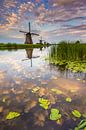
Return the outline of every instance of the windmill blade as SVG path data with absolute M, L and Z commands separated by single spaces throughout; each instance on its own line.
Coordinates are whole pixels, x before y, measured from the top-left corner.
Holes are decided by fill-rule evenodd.
M 29 21 L 29 32 L 31 32 L 31 28 L 30 23 Z
M 29 59 L 35 58 L 33 59 L 41 57 L 39 56 L 34 56 L 31 58 L 22 59 L 22 61 L 31 60 Z
M 27 33 L 29 32 L 21 31 L 21 30 L 18 32 Z
M 39 34 L 33 33 L 30 34 L 33 35 L 39 36 Z

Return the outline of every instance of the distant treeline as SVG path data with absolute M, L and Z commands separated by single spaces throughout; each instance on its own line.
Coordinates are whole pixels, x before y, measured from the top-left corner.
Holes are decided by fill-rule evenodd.
M 24 44 L 10 43 L 0 43 L 0 50 L 9 49 L 18 49 L 31 48 L 39 48 L 48 46 L 48 44 Z
M 75 42 L 68 42 L 62 41 L 64 42 L 61 42 L 57 45 L 52 46 L 50 51 L 49 58 L 50 63 L 57 65 L 63 66 L 64 65 L 67 67 L 65 68 L 69 68 L 73 70 L 73 68 L 76 68 L 75 72 L 76 71 L 82 71 L 81 69 L 82 69 L 81 65 L 82 67 L 83 65 L 83 71 L 85 71 L 86 71 L 86 44 L 84 43 L 80 43 L 79 41 Z M 85 64 L 82 64 L 83 63 Z

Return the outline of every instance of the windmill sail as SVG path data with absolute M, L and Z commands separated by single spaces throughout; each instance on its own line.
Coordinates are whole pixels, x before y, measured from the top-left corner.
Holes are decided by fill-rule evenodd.
M 27 33 L 29 32 L 21 31 L 21 30 L 18 32 Z
M 33 33 L 30 34 L 33 35 L 39 36 L 39 34 Z
M 30 23 L 29 21 L 29 34 L 31 32 L 31 28 Z

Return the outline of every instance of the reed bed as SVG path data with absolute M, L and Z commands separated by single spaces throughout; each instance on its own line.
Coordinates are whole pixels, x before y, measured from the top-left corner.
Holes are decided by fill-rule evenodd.
M 59 44 L 52 46 L 49 54 L 49 59 L 50 63 L 54 64 L 58 66 L 65 66 L 66 69 L 69 69 L 73 71 L 73 72 L 77 72 L 80 71 L 85 73 L 86 71 L 86 45 L 85 43 L 75 42 L 67 42 L 63 41 L 65 42 L 60 42 Z

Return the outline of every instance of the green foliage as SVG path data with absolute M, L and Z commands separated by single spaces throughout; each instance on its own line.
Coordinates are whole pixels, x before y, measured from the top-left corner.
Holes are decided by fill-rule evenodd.
M 75 117 L 80 118 L 81 117 L 81 113 L 77 110 L 73 110 L 72 113 Z
M 75 127 L 75 130 L 86 130 L 86 119 L 82 119 L 84 120 L 81 120 L 77 127 Z
M 52 108 L 51 111 L 50 116 L 50 120 L 57 120 L 61 119 L 61 114 L 60 114 L 58 109 Z
M 45 44 L 41 45 L 43 44 L 24 44 L 10 43 L 0 43 L 0 50 L 11 49 L 18 49 L 31 48 L 37 48 L 48 47 L 50 45 Z
M 11 120 L 9 119 L 13 119 L 20 116 L 20 113 L 16 112 L 9 112 L 7 116 L 6 115 L 6 119 Z
M 73 71 L 74 72 L 79 72 L 77 71 L 86 72 L 86 44 L 80 43 L 80 41 L 76 41 L 75 43 L 71 42 L 70 43 L 68 42 L 63 41 L 63 42 L 58 43 L 60 44 L 54 45 L 52 46 L 49 54 L 49 59 L 50 63 L 60 66 L 65 66 L 65 68 L 67 68 Z
M 49 100 L 43 98 L 39 98 L 39 103 L 41 104 L 39 104 L 42 108 L 47 109 L 49 108 L 50 102 Z

